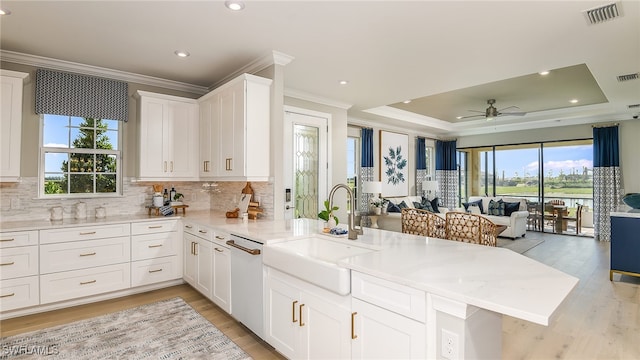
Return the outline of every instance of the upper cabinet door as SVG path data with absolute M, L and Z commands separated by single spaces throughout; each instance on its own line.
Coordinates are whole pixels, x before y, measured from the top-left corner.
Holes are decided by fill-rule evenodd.
M 20 176 L 22 111 L 23 81 L 29 74 L 5 70 L 1 70 L 0 75 L 0 122 L 1 126 L 0 131 L 0 182 L 17 182 Z
M 200 122 L 201 130 L 212 132 L 209 142 L 201 143 L 204 147 L 200 149 L 200 179 L 228 180 L 233 181 L 268 181 L 270 174 L 270 86 L 272 80 L 251 75 L 244 74 L 199 99 L 201 115 Z M 208 165 L 206 161 L 212 161 Z
M 196 100 L 140 91 L 138 130 L 139 134 L 138 178 L 145 180 L 173 180 L 194 181 L 198 179 L 198 139 L 197 135 L 198 127 L 198 106 Z

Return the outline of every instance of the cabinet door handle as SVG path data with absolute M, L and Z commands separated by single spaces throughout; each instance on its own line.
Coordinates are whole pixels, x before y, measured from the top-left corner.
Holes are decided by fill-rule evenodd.
M 93 231 L 89 232 L 80 232 L 79 235 L 91 235 L 96 234 L 96 231 Z
M 160 268 L 162 269 L 152 270 L 147 271 L 150 273 L 160 272 L 164 269 Z
M 11 294 L 1 295 L 0 294 L 0 298 L 11 297 L 15 295 L 15 293 L 9 293 Z
M 160 244 L 156 244 L 158 245 L 148 245 L 148 248 L 154 248 L 161 247 L 164 245 Z
M 303 308 L 305 304 L 300 304 L 299 309 L 299 315 L 300 319 L 299 326 L 302 327 L 306 324 L 303 323 Z
M 203 168 L 204 172 L 208 172 L 210 171 L 209 168 L 210 161 L 204 161 L 204 165 Z
M 163 166 L 164 170 L 162 171 L 167 172 L 167 161 L 164 161 L 164 168 Z
M 355 317 L 357 314 L 357 312 L 352 312 L 351 317 L 351 339 L 357 339 L 358 336 L 355 333 Z
M 298 321 L 295 316 L 296 307 L 296 303 L 297 305 L 298 301 L 293 301 L 292 304 L 292 322 L 295 323 Z
M 85 285 L 89 284 L 96 283 L 96 280 L 90 280 L 92 281 L 80 282 L 80 285 Z
M 226 158 L 226 169 L 227 171 L 231 171 L 232 169 L 232 158 Z
M 10 239 L 0 239 L 0 242 L 8 242 L 16 240 L 13 238 L 8 238 Z
M 191 254 L 194 255 L 195 255 L 195 242 L 191 242 Z
M 148 229 L 154 229 L 161 228 L 164 226 L 160 225 L 155 225 L 157 226 L 148 226 Z
M 170 170 L 171 168 L 170 172 L 173 172 L 174 170 L 174 166 L 173 161 L 170 161 Z
M 224 252 L 224 251 L 216 247 L 214 248 L 215 250 L 216 251 L 221 253 Z
M 96 252 L 91 252 L 93 253 L 88 253 L 80 254 L 79 256 L 81 257 L 92 256 L 96 255 Z
M 198 243 L 195 243 L 194 241 L 194 255 L 198 256 L 196 255 L 198 255 L 198 250 L 197 252 L 198 247 Z

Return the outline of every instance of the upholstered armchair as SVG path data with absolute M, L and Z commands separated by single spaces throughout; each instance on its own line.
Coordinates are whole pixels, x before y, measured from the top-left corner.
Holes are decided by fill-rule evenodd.
M 445 238 L 451 240 L 471 243 L 489 246 L 497 246 L 497 241 L 496 226 L 493 222 L 482 216 L 474 214 L 459 212 L 448 212 L 446 215 L 446 231 Z
M 445 220 L 441 217 L 424 209 L 406 208 L 401 210 L 401 218 L 402 232 L 404 233 L 425 236 L 439 238 L 445 238 Z

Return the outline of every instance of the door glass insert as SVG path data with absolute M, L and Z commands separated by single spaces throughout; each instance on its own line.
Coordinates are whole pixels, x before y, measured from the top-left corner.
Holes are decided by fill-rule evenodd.
M 317 218 L 318 206 L 319 152 L 319 129 L 316 127 L 298 124 L 294 124 L 294 163 L 295 185 L 295 206 L 297 218 Z

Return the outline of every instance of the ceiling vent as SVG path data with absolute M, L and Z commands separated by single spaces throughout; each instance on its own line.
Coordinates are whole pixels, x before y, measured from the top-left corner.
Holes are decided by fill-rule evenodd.
M 631 105 L 628 105 L 628 108 L 631 109 L 640 108 L 640 104 L 635 104 Z
M 596 24 L 616 18 L 622 15 L 620 11 L 620 7 L 617 2 L 609 4 L 583 11 L 583 12 L 588 23 L 592 25 Z
M 617 76 L 617 80 L 620 82 L 628 81 L 631 80 L 635 80 L 640 78 L 640 73 L 634 73 L 630 74 L 622 75 Z

